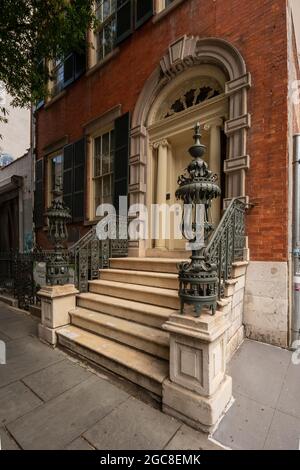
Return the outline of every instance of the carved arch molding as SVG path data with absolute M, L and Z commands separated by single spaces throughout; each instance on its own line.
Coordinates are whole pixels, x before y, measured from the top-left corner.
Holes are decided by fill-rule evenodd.
M 130 184 L 129 188 L 131 204 L 141 203 L 146 205 L 146 174 L 148 145 L 147 126 L 148 115 L 154 102 L 164 87 L 184 71 L 196 65 L 207 64 L 218 66 L 225 74 L 228 80 L 225 84 L 225 95 L 228 99 L 228 115 L 229 119 L 225 122 L 224 129 L 228 139 L 228 152 L 224 167 L 226 175 L 226 198 L 224 202 L 225 207 L 233 197 L 240 197 L 248 201 L 245 184 L 246 172 L 250 165 L 250 157 L 246 154 L 247 144 L 247 131 L 251 125 L 251 118 L 247 108 L 247 92 L 251 85 L 251 74 L 247 72 L 245 62 L 237 49 L 226 41 L 216 38 L 201 39 L 197 37 L 190 37 L 184 36 L 170 45 L 168 50 L 161 60 L 159 65 L 146 82 L 137 102 L 132 119 L 130 169 Z

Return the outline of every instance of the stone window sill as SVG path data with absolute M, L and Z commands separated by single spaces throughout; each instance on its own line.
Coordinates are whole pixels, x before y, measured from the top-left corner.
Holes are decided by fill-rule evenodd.
M 152 21 L 154 24 L 160 21 L 161 20 L 176 8 L 182 3 L 187 0 L 175 0 L 174 2 L 170 4 L 170 5 L 159 12 L 158 11 L 154 17 L 153 17 Z
M 103 67 L 109 62 L 118 54 L 120 50 L 119 48 L 115 48 L 112 52 L 108 54 L 105 58 L 98 62 L 93 66 L 86 72 L 86 76 L 90 76 Z
M 44 109 L 48 109 L 50 107 L 64 96 L 66 95 L 66 90 L 62 90 L 62 91 L 52 98 L 45 104 Z

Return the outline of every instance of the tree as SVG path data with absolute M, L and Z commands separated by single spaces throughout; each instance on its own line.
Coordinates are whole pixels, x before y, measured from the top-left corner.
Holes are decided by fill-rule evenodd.
M 0 5 L 0 79 L 4 84 L 8 93 L 13 97 L 13 105 L 25 107 L 37 102 L 44 98 L 47 93 L 46 83 L 49 78 L 49 73 L 44 59 L 53 60 L 62 58 L 71 51 L 81 51 L 88 27 L 93 26 L 95 21 L 92 5 L 94 0 L 1 0 Z M 5 109 L 2 109 L 2 121 L 5 117 Z

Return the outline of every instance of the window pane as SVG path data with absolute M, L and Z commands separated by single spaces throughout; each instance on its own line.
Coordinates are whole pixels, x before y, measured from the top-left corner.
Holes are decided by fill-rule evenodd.
M 111 203 L 112 201 L 112 185 L 113 177 L 112 173 L 113 169 L 113 139 L 114 133 L 112 131 L 106 133 L 94 139 L 94 194 L 95 212 L 100 204 Z
M 113 50 L 115 41 L 116 29 L 115 13 L 116 9 L 116 0 L 104 0 L 97 2 L 96 9 L 96 15 L 100 23 L 100 27 L 98 28 L 98 32 L 96 32 L 96 39 L 97 59 L 101 60 L 108 54 Z
M 63 189 L 63 157 L 62 155 L 58 155 L 52 158 L 51 159 L 51 191 L 62 191 Z
M 102 141 L 101 137 L 99 137 L 94 140 L 94 176 L 100 176 L 101 174 L 101 141 Z

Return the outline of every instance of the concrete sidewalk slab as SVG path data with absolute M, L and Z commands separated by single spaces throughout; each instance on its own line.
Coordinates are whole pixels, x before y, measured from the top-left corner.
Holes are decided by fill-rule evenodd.
M 37 336 L 38 321 L 28 318 L 25 322 L 23 318 L 13 318 L 9 319 L 8 318 L 0 320 L 0 332 L 8 337 L 12 339 L 16 339 L 25 337 L 31 335 Z
M 219 446 L 208 440 L 206 435 L 200 432 L 194 430 L 185 425 L 182 425 L 168 444 L 164 449 L 169 451 L 176 450 L 203 450 L 201 449 L 210 450 L 222 450 Z
M 13 351 L 13 346 L 12 342 L 8 342 L 7 361 L 6 365 L 1 366 L 0 383 L 0 387 L 7 385 L 17 380 L 22 379 L 31 374 L 60 361 L 66 358 L 62 352 L 57 352 L 57 354 L 53 354 L 53 351 L 47 346 L 39 342 L 38 339 L 34 339 L 36 344 L 31 343 L 32 349 L 29 345 L 29 350 L 21 354 L 13 355 L 11 358 L 10 352 L 11 348 Z
M 108 382 L 94 376 L 49 402 L 45 403 L 42 407 L 11 423 L 6 427 L 23 449 L 34 450 L 44 449 L 45 450 L 57 450 L 62 449 L 86 431 L 98 421 L 113 410 L 117 406 L 128 398 L 127 394 Z
M 42 401 L 23 384 L 20 382 L 16 382 L 6 387 L 0 388 L 0 426 L 10 422 L 29 412 L 43 403 Z M 5 407 L 1 404 L 5 403 Z
M 0 449 L 3 450 L 11 451 L 12 450 L 20 450 L 19 446 L 17 444 L 12 438 L 4 427 L 0 427 Z
M 75 386 L 91 377 L 92 373 L 72 362 L 68 359 L 67 359 L 50 366 L 23 379 L 23 382 L 43 400 L 48 401 L 60 395 Z
M 233 394 L 238 393 L 271 407 L 275 406 L 278 400 L 283 382 L 290 362 L 290 353 L 279 348 L 252 341 L 246 340 L 243 345 L 237 352 L 230 363 L 228 373 L 234 378 L 239 378 L 233 381 Z
M 124 403 L 84 434 L 85 439 L 98 449 L 105 450 L 145 450 L 149 449 L 156 450 L 163 449 L 173 437 L 179 428 L 181 424 L 174 419 L 133 398 L 131 398 Z
M 78 438 L 75 440 L 64 449 L 67 450 L 72 450 L 79 451 L 77 450 L 86 451 L 95 450 L 85 439 L 81 438 Z
M 281 392 L 278 403 L 277 408 L 282 412 L 289 414 L 298 418 L 300 418 L 300 365 L 295 365 L 290 363 Z
M 232 449 L 239 450 L 262 450 L 267 437 L 274 413 L 274 410 L 251 399 L 242 395 L 235 393 L 235 402 L 223 419 L 213 437 L 219 442 Z
M 264 450 L 300 450 L 300 419 L 280 412 L 276 411 L 271 425 L 269 433 L 264 446 Z

